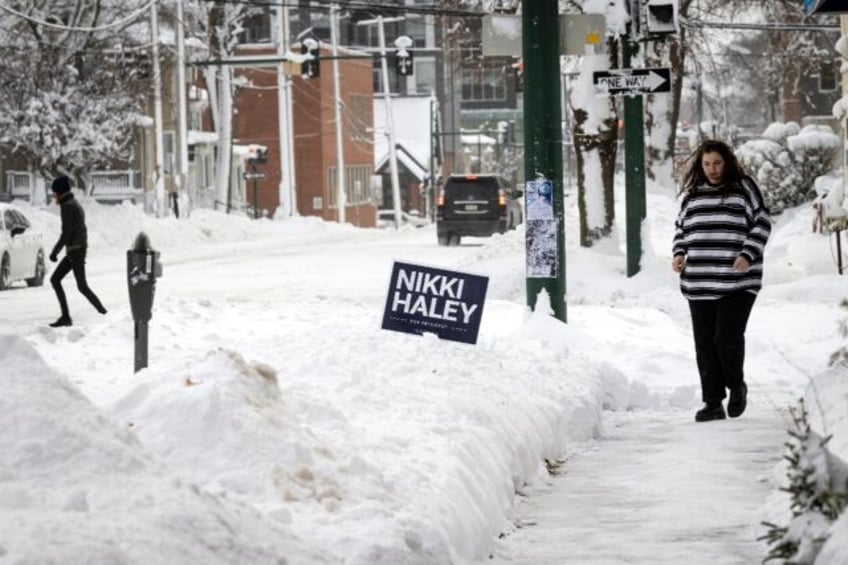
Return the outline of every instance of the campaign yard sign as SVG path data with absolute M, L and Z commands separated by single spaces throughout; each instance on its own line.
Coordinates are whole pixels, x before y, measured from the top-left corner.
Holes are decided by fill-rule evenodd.
M 426 332 L 435 334 L 440 338 L 472 344 L 476 344 L 488 283 L 488 277 L 400 262 L 394 262 L 381 328 L 421 335 Z

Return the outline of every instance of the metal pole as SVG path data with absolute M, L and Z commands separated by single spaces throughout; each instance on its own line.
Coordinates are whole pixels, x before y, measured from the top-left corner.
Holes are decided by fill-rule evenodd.
M 558 6 L 556 2 L 533 0 L 522 0 L 522 22 L 524 66 L 525 177 L 528 181 L 543 178 L 551 182 L 553 190 L 552 197 L 553 211 L 556 233 L 556 262 L 554 276 L 526 278 L 527 302 L 531 309 L 535 309 L 538 295 L 544 288 L 548 293 L 554 316 L 562 321 L 566 321 L 566 295 L 565 274 L 563 176 L 562 149 L 562 125 L 560 77 L 559 26 Z M 531 226 L 528 225 L 528 249 L 531 243 Z M 547 223 L 552 220 L 533 220 Z
M 435 165 L 435 149 L 436 145 L 435 140 L 434 100 L 434 95 L 431 90 L 429 105 L 429 128 L 430 138 L 429 167 L 430 175 L 428 181 L 425 206 L 427 218 L 432 222 L 434 221 L 434 213 L 433 215 L 434 205 L 436 176 Z
M 189 165 L 188 160 L 187 109 L 185 40 L 184 19 L 183 0 L 177 0 L 177 20 L 176 24 L 177 56 L 177 87 L 178 101 L 177 105 L 178 117 L 178 155 L 179 173 L 177 177 L 177 187 L 178 193 L 188 194 L 188 185 Z M 192 194 L 188 198 L 189 203 L 193 201 Z M 188 209 L 190 213 L 190 205 Z
M 162 101 L 162 85 L 159 47 L 158 2 L 152 2 L 151 7 L 151 33 L 153 73 L 154 105 L 155 158 L 154 171 L 156 175 L 154 181 L 156 207 L 155 212 L 157 217 L 161 217 L 165 214 L 164 173 L 163 132 Z
M 338 223 L 344 224 L 346 220 L 346 192 L 344 154 L 342 131 L 342 104 L 340 90 L 340 77 L 339 70 L 337 29 L 338 25 L 338 5 L 332 5 L 330 9 L 331 40 L 333 57 L 333 72 L 335 107 L 335 123 L 337 162 L 337 191 Z
M 137 372 L 144 368 L 148 368 L 148 325 L 146 321 L 134 321 L 134 372 Z
M 644 124 L 643 99 L 641 95 L 625 96 L 624 103 L 625 157 L 625 184 L 627 263 L 626 273 L 629 278 L 639 272 L 642 253 L 641 229 L 643 220 L 646 216 Z M 632 57 L 637 53 L 638 45 L 632 36 L 624 37 L 623 62 L 624 68 L 630 68 Z
M 401 202 L 397 161 L 390 90 L 389 85 L 387 59 L 387 54 L 384 27 L 384 20 L 382 16 L 378 16 L 377 20 L 378 24 L 379 48 L 380 46 L 382 78 L 385 104 L 386 110 L 386 123 L 389 145 L 389 156 L 394 209 L 395 215 L 396 229 L 400 228 L 402 219 L 401 212 Z
M 258 194 L 258 181 L 256 176 L 256 166 L 251 164 L 251 173 L 253 173 L 253 179 L 252 177 L 253 187 L 253 199 L 254 215 L 254 219 L 259 219 Z
M 290 64 L 287 60 L 278 64 L 277 69 L 277 126 L 279 130 L 280 172 L 280 183 L 277 188 L 277 199 L 280 209 L 285 217 L 291 216 L 292 205 L 289 195 L 290 190 L 289 181 L 291 174 L 288 161 L 289 144 L 291 140 L 290 136 L 288 116 L 289 99 L 288 82 L 288 73 L 285 68 Z M 277 54 L 281 58 L 285 57 L 288 46 L 288 34 L 286 12 L 289 8 L 281 3 L 277 8 Z
M 291 64 L 286 61 L 278 64 L 277 69 L 277 76 L 278 88 L 277 92 L 278 110 L 280 182 L 278 189 L 278 197 L 279 207 L 284 217 L 293 216 L 295 209 L 294 194 L 292 186 L 294 172 L 291 155 L 292 149 L 292 133 L 290 87 L 290 79 L 286 67 Z M 281 58 L 286 56 L 288 49 L 288 5 L 279 5 L 277 17 L 278 29 L 278 40 L 277 53 Z

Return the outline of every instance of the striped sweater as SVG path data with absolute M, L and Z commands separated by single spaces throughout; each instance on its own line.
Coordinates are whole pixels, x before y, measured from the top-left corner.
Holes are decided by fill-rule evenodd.
M 761 288 L 763 268 L 763 252 L 771 230 L 769 213 L 760 190 L 751 179 L 746 178 L 743 182 L 730 187 L 727 192 L 723 192 L 723 187 L 702 184 L 684 196 L 676 223 L 673 244 L 673 256 L 684 255 L 686 260 L 680 283 L 682 293 L 688 300 L 703 300 L 716 299 L 733 291 L 744 290 L 755 293 Z M 740 255 L 746 258 L 751 266 L 747 272 L 736 272 L 731 269 L 735 259 Z

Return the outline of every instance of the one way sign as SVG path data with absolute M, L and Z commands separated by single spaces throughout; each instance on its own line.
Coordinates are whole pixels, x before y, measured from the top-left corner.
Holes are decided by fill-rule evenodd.
M 606 71 L 597 71 L 593 73 L 593 83 L 598 94 L 613 95 L 627 95 L 670 92 L 671 84 L 670 78 L 671 74 L 670 68 L 644 68 L 640 69 L 617 69 Z

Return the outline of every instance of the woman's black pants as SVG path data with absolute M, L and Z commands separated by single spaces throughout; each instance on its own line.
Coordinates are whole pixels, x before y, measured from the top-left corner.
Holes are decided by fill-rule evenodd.
M 692 321 L 697 363 L 701 383 L 703 403 L 719 403 L 726 397 L 725 389 L 735 390 L 744 383 L 743 369 L 745 353 L 745 332 L 750 313 L 756 298 L 756 294 L 746 291 L 737 291 L 717 299 L 705 300 L 690 300 L 689 304 Z
M 89 287 L 86 278 L 85 272 L 86 248 L 78 249 L 69 250 L 58 264 L 50 279 L 51 284 L 55 292 L 60 305 L 62 317 L 70 318 L 66 296 L 61 284 L 61 280 L 71 271 L 73 271 L 79 292 L 85 296 L 89 301 L 102 314 L 105 310 L 99 299 Z

